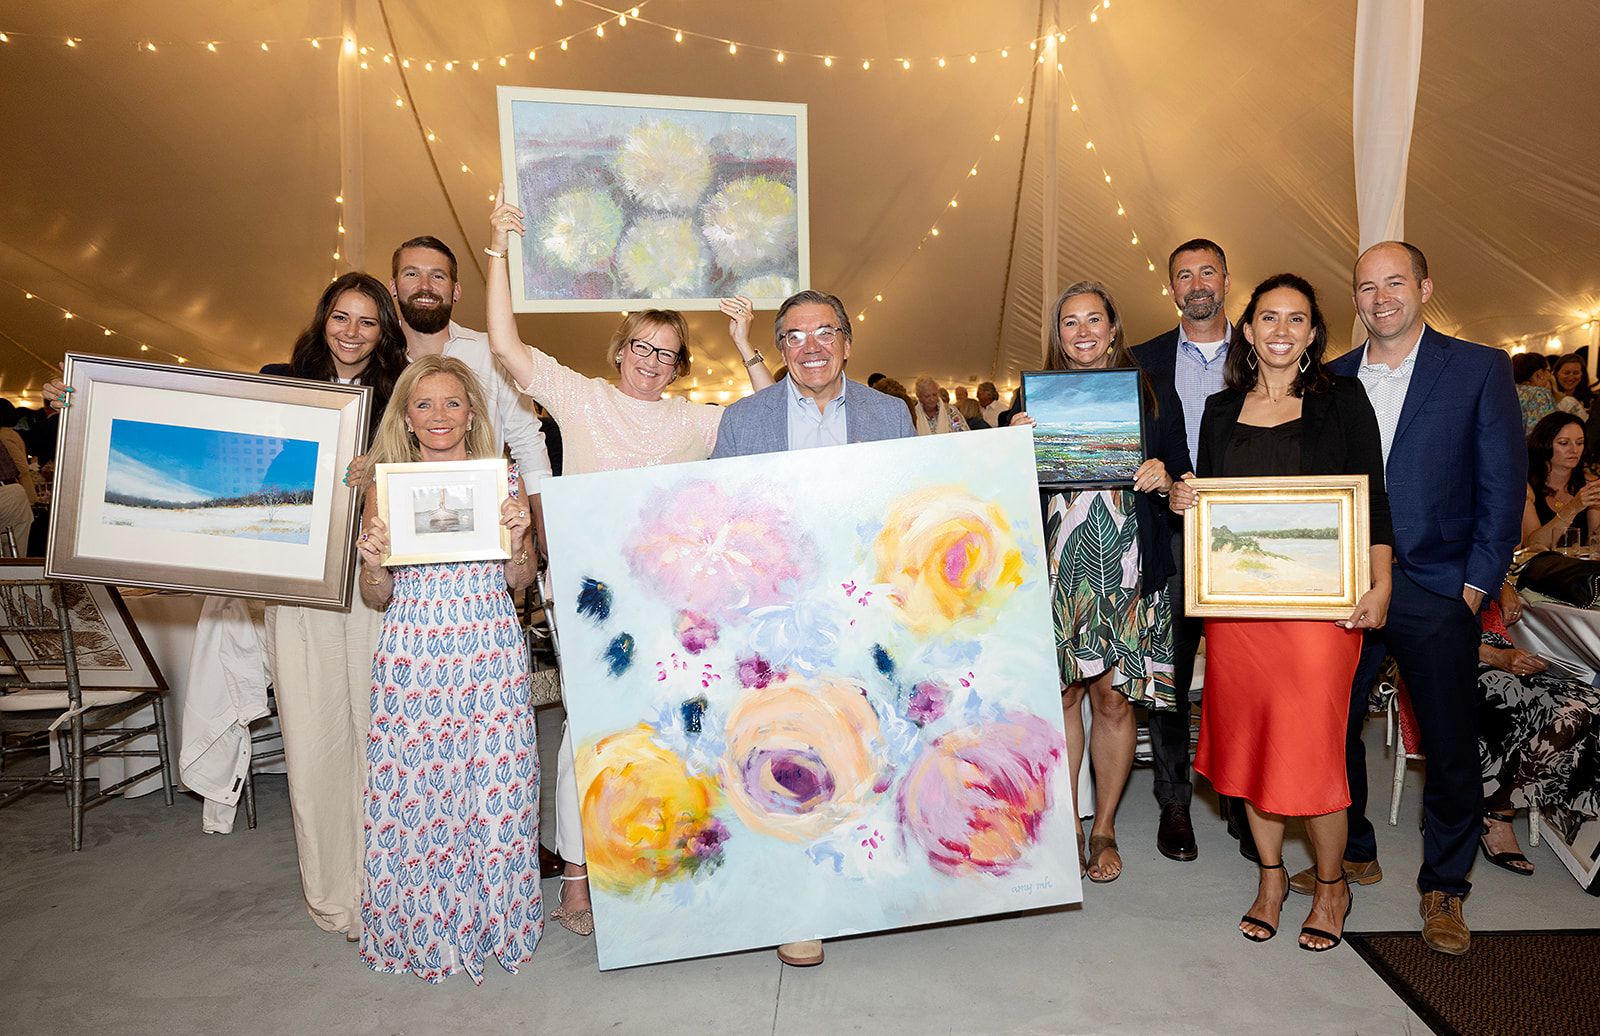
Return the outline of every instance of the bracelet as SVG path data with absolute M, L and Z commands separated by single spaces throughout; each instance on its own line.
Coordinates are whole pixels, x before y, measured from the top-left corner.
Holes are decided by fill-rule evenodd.
M 763 363 L 764 359 L 762 355 L 759 351 L 755 351 L 752 356 L 744 361 L 744 365 L 748 369 L 759 363 Z
M 526 563 L 529 557 L 529 550 L 524 549 L 512 559 L 514 565 L 520 566 Z
M 371 578 L 364 580 L 367 584 L 376 586 L 381 584 L 382 581 L 381 578 Z
M 500 259 L 506 259 L 508 253 L 496 251 L 487 246 L 485 246 L 482 251 L 491 258 Z

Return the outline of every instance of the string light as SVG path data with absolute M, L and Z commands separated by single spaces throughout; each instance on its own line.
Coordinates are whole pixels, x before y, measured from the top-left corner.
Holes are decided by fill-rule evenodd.
M 84 333 L 92 333 L 92 329 L 99 329 L 99 339 L 114 338 L 122 338 L 128 340 L 130 344 L 138 344 L 140 353 L 148 353 L 152 350 L 148 344 L 138 342 L 130 336 L 108 325 L 99 322 L 51 301 L 29 290 L 25 290 L 10 281 L 0 278 L 0 284 L 6 285 L 22 294 L 25 300 L 40 302 L 60 312 L 63 320 L 79 321 L 89 324 Z M 167 352 L 164 354 L 179 362 L 186 362 L 175 353 Z M 67 347 L 69 351 L 74 347 L 68 342 Z

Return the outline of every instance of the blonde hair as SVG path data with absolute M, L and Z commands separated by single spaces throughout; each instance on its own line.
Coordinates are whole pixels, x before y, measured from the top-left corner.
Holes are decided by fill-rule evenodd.
M 453 357 L 429 355 L 412 362 L 396 381 L 389 403 L 383 414 L 369 452 L 369 460 L 371 464 L 416 462 L 421 459 L 418 441 L 406 426 L 405 417 L 412 396 L 423 379 L 433 375 L 454 376 L 462 386 L 466 396 L 470 419 L 465 446 L 470 457 L 491 458 L 497 455 L 495 434 L 488 418 L 483 391 L 471 369 L 460 360 Z
M 651 309 L 630 313 L 622 322 L 612 336 L 608 345 L 607 359 L 611 366 L 620 373 L 622 352 L 641 331 L 645 333 L 662 328 L 670 329 L 680 340 L 679 358 L 673 368 L 672 381 L 688 373 L 692 360 L 689 343 L 689 334 L 685 319 L 679 311 Z

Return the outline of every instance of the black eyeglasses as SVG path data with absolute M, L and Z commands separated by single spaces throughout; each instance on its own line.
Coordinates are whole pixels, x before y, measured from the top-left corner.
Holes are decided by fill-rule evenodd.
M 843 333 L 841 329 L 829 326 L 823 326 L 810 331 L 797 329 L 784 332 L 782 337 L 785 347 L 796 349 L 803 347 L 808 337 L 813 339 L 821 346 L 831 346 Z
M 680 352 L 661 349 L 646 341 L 632 338 L 629 343 L 632 352 L 641 357 L 648 357 L 654 354 L 660 364 L 666 366 L 674 366 L 678 363 Z

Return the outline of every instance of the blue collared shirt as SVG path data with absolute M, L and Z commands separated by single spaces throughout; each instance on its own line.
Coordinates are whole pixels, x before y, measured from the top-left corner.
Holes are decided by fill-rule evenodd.
M 1191 343 L 1180 322 L 1178 333 L 1174 372 L 1174 387 L 1184 410 L 1185 428 L 1191 462 L 1198 463 L 1199 430 L 1206 398 L 1224 388 L 1224 366 L 1232 333 L 1232 323 L 1227 324 L 1225 341 L 1211 360 L 1207 360 L 1202 352 Z
M 842 382 L 838 395 L 819 410 L 815 401 L 800 394 L 792 377 L 784 379 L 788 401 L 787 412 L 788 444 L 790 450 L 804 449 L 845 444 L 847 440 L 847 423 L 845 413 L 846 396 Z

